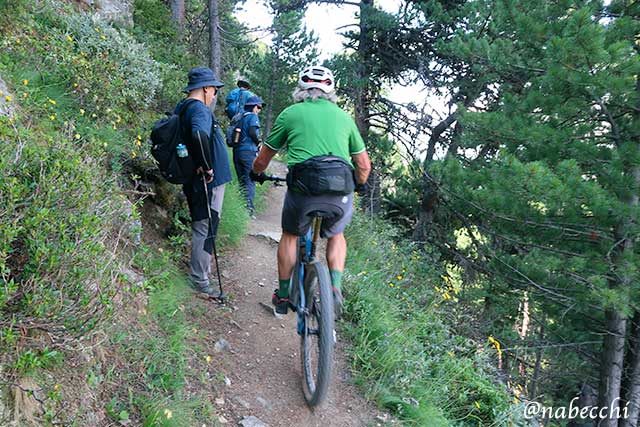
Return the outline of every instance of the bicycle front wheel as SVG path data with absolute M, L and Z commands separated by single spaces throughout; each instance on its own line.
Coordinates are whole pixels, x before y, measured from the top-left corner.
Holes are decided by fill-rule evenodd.
M 304 325 L 301 337 L 301 357 L 303 376 L 303 392 L 308 405 L 313 407 L 322 404 L 326 397 L 331 378 L 334 344 L 334 318 L 333 299 L 330 276 L 327 267 L 323 264 L 314 262 L 305 266 L 305 278 L 304 282 L 306 309 L 304 315 Z

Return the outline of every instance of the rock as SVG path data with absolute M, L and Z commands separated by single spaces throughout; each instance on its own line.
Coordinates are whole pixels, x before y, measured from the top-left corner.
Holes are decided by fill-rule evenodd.
M 0 78 L 0 116 L 6 116 L 13 117 L 15 113 L 15 107 L 16 97 L 10 93 L 7 86 L 1 76 Z
M 268 242 L 273 243 L 279 243 L 281 236 L 282 235 L 278 232 L 270 231 L 259 231 L 261 232 L 257 232 L 254 234 L 250 234 L 258 238 L 262 238 L 267 240 Z
M 236 400 L 240 405 L 246 409 L 250 409 L 251 405 L 246 401 L 240 398 L 236 398 Z
M 219 353 L 225 351 L 230 351 L 230 344 L 224 338 L 220 338 L 214 347 L 214 350 Z
M 11 412 L 9 408 L 5 403 L 5 401 L 8 397 L 9 394 L 5 387 L 0 387 L 0 425 L 8 425 L 11 416 Z
M 243 329 L 240 325 L 239 323 L 232 319 L 230 321 L 231 324 L 241 330 L 243 330 Z
M 214 401 L 217 406 L 223 406 L 225 405 L 225 401 L 224 398 L 218 398 Z
M 271 404 L 265 399 L 259 396 L 259 397 L 256 398 L 256 400 L 262 407 L 266 409 L 271 410 L 272 408 Z
M 231 380 L 227 377 L 225 375 L 224 380 L 224 382 L 226 386 L 231 386 Z
M 240 426 L 245 427 L 268 427 L 268 425 L 259 419 L 254 416 L 247 416 L 249 417 L 244 417 L 239 423 Z
M 224 416 L 220 416 L 219 415 L 218 420 L 221 424 L 227 424 L 228 422 L 228 421 Z
M 99 17 L 108 21 L 121 23 L 131 27 L 133 26 L 133 0 L 83 0 L 81 1 L 91 7 Z

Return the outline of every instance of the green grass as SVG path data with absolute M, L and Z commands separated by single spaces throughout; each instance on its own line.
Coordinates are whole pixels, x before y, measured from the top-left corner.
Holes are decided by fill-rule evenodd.
M 495 382 L 489 357 L 496 357 L 492 351 L 451 333 L 447 324 L 447 307 L 456 303 L 455 288 L 443 278 L 437 260 L 407 243 L 394 243 L 402 240 L 389 225 L 381 222 L 371 222 L 357 215 L 347 233 L 349 252 L 345 277 L 346 316 L 345 329 L 352 343 L 352 358 L 358 384 L 383 407 L 391 411 L 408 425 L 421 426 L 490 426 L 517 425 L 516 409 L 506 388 Z
M 169 252 L 143 246 L 137 254 L 135 261 L 136 266 L 143 270 L 148 301 L 146 312 L 137 322 L 116 325 L 109 333 L 113 346 L 128 366 L 132 367 L 131 372 L 121 372 L 120 384 L 105 407 L 107 413 L 114 422 L 129 420 L 144 426 L 185 427 L 207 423 L 216 414 L 210 402 L 209 396 L 203 395 L 188 399 L 185 395 L 185 379 L 197 376 L 188 366 L 188 360 L 201 350 L 190 345 L 193 327 L 186 313 L 186 308 L 192 301 L 193 293 L 188 284 L 186 275 L 174 265 L 174 255 Z

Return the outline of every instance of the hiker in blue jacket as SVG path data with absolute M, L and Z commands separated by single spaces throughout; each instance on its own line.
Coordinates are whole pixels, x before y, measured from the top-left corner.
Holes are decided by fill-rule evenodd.
M 213 241 L 217 235 L 217 230 L 224 197 L 225 184 L 232 180 L 226 145 L 217 121 L 210 108 L 215 102 L 218 91 L 224 84 L 219 81 L 211 69 L 200 67 L 191 70 L 188 75 L 188 85 L 182 90 L 189 95 L 177 104 L 175 111 L 178 112 L 183 104 L 188 102 L 182 117 L 183 129 L 188 149 L 196 162 L 197 173 L 191 182 L 183 185 L 183 191 L 188 202 L 192 223 L 191 262 L 191 278 L 195 288 L 199 291 L 217 298 L 218 292 L 211 287 L 209 279 Z
M 228 94 L 225 99 L 226 105 L 225 112 L 230 121 L 239 113 L 243 113 L 243 107 L 248 99 L 255 95 L 250 90 L 250 83 L 241 79 L 237 81 L 237 87 Z
M 260 124 L 258 115 L 264 104 L 260 97 L 254 95 L 247 99 L 244 106 L 244 112 L 239 124 L 240 132 L 238 143 L 233 145 L 233 159 L 240 187 L 245 197 L 247 208 L 251 217 L 254 218 L 254 210 L 255 182 L 248 177 L 257 154 L 261 143 Z

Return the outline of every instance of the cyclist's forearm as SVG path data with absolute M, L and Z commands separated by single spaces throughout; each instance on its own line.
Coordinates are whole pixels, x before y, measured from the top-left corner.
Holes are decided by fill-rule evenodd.
M 278 152 L 274 150 L 265 145 L 263 145 L 260 150 L 258 155 L 254 161 L 252 171 L 258 174 L 265 171 L 271 160 Z
M 367 151 L 362 152 L 357 154 L 352 155 L 352 159 L 355 166 L 355 175 L 357 184 L 362 184 L 366 183 L 368 178 L 371 171 L 371 164 Z

